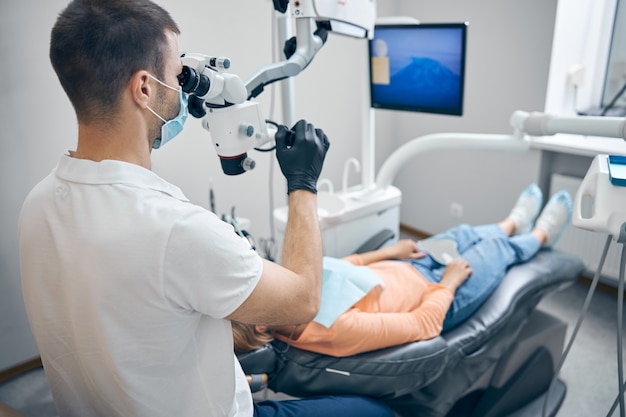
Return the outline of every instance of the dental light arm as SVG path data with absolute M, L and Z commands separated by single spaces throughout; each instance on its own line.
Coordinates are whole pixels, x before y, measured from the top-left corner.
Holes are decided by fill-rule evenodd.
M 539 112 L 534 112 L 530 113 L 518 110 L 514 112 L 511 118 L 511 125 L 517 132 L 521 132 L 533 136 L 544 136 L 562 133 L 580 135 L 609 137 L 626 139 L 626 119 L 619 117 L 602 117 L 598 116 L 568 117 L 561 117 Z
M 376 178 L 376 188 L 383 189 L 391 185 L 396 176 L 405 163 L 406 163 L 418 155 L 434 150 L 454 149 L 459 150 L 490 151 L 504 151 L 508 152 L 528 150 L 529 146 L 528 142 L 518 139 L 512 135 L 486 134 L 458 133 L 440 133 L 438 134 L 431 134 L 416 138 L 406 143 L 394 151 L 382 165 Z
M 198 54 L 186 54 L 182 56 L 183 70 L 178 78 L 183 91 L 189 94 L 189 111 L 195 118 L 202 118 L 203 127 L 210 131 L 214 147 L 220 159 L 224 173 L 228 175 L 238 175 L 254 168 L 255 162 L 247 156 L 247 151 L 261 146 L 274 139 L 277 128 L 268 124 L 262 115 L 258 103 L 249 100 L 259 95 L 265 85 L 296 75 L 307 67 L 326 40 L 328 30 L 356 37 L 372 37 L 375 20 L 376 0 L 354 0 L 347 2 L 338 2 L 334 0 L 295 0 L 293 14 L 296 19 L 296 37 L 288 41 L 286 47 L 287 59 L 261 68 L 244 84 L 238 76 L 224 72 L 230 67 L 230 59 L 223 57 L 214 57 Z M 283 13 L 288 9 L 289 0 L 274 0 L 275 9 Z

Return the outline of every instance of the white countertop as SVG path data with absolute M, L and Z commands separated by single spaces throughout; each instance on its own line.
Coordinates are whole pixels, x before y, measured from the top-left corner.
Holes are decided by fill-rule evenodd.
M 613 138 L 564 134 L 556 134 L 551 136 L 529 137 L 530 147 L 534 149 L 546 150 L 585 156 L 593 157 L 598 154 L 626 155 L 626 140 L 619 138 Z

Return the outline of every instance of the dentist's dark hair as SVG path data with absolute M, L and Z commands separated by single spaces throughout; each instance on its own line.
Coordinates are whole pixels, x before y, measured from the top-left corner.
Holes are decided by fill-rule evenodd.
M 51 33 L 50 58 L 53 67 L 76 112 L 78 119 L 84 123 L 101 122 L 112 122 L 117 112 L 121 93 L 133 75 L 140 70 L 148 70 L 162 78 L 165 48 L 167 43 L 166 30 L 180 34 L 178 27 L 167 11 L 149 0 L 73 0 L 59 15 Z

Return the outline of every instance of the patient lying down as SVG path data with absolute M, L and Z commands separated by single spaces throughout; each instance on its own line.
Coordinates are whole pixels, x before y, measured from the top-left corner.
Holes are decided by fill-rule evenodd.
M 294 326 L 268 326 L 233 323 L 235 351 L 240 353 L 256 349 L 275 337 L 297 348 L 334 356 L 341 357 L 420 340 L 430 339 L 459 324 L 472 315 L 496 288 L 510 266 L 531 260 L 541 247 L 548 247 L 554 244 L 570 221 L 572 204 L 570 195 L 564 190 L 554 194 L 533 225 L 541 207 L 543 198 L 539 188 L 533 183 L 522 192 L 508 217 L 498 223 L 474 227 L 461 225 L 425 240 L 425 247 L 449 246 L 457 250 L 440 253 L 420 251 L 413 240 L 401 240 L 392 246 L 342 259 L 324 258 L 324 278 L 320 311 L 314 321 Z

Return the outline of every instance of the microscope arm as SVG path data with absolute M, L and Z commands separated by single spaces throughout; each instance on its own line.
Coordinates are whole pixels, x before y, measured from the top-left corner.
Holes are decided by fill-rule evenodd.
M 296 75 L 306 68 L 323 45 L 324 41 L 322 38 L 314 33 L 316 24 L 313 18 L 300 18 L 296 20 L 296 32 L 297 46 L 296 50 L 289 59 L 267 65 L 257 70 L 245 83 L 248 94 L 248 99 L 258 96 L 263 90 L 265 86 L 277 81 Z
M 249 99 L 258 96 L 263 90 L 264 86 L 289 77 L 295 76 L 307 67 L 326 40 L 327 32 L 333 32 L 348 36 L 359 38 L 372 38 L 376 16 L 376 0 L 354 0 L 350 2 L 338 2 L 334 0 L 298 0 L 293 3 L 293 15 L 295 15 L 296 35 L 295 39 L 296 45 L 294 53 L 286 52 L 287 59 L 276 63 L 270 64 L 259 69 L 246 82 L 246 87 Z M 275 0 L 274 5 L 276 10 L 282 13 L 287 12 L 290 1 L 286 0 Z

